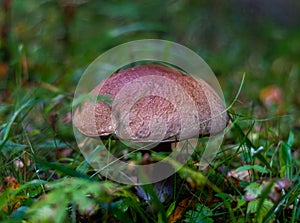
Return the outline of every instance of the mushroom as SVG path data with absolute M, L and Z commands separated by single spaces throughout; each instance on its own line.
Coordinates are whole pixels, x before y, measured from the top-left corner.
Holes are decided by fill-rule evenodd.
M 130 109 L 129 126 L 125 126 L 130 129 L 131 135 L 122 135 L 122 131 L 120 132 L 118 128 L 122 120 L 112 116 L 112 104 L 101 100 L 96 103 L 86 100 L 80 108 L 75 111 L 73 119 L 74 126 L 83 134 L 90 137 L 107 136 L 113 133 L 125 140 L 138 142 L 147 141 L 155 141 L 162 138 L 160 136 L 156 138 L 150 137 L 147 126 L 153 116 L 160 117 L 167 122 L 167 131 L 163 138 L 160 142 L 175 141 L 181 130 L 176 109 L 183 105 L 187 105 L 185 101 L 180 101 L 182 98 L 182 92 L 176 92 L 172 89 L 168 89 L 168 94 L 172 92 L 174 97 L 178 99 L 176 107 L 166 99 L 160 96 L 148 94 L 144 96 L 146 87 L 156 90 L 161 86 L 154 85 L 158 77 L 163 77 L 182 87 L 195 104 L 198 113 L 199 125 L 199 134 L 200 136 L 217 134 L 223 130 L 228 121 L 228 116 L 225 110 L 225 106 L 223 102 L 214 90 L 205 81 L 196 79 L 173 68 L 155 64 L 147 64 L 134 67 L 124 70 L 115 74 L 103 81 L 90 92 L 91 95 L 109 95 L 111 100 L 114 100 L 123 87 L 138 79 L 142 80 L 132 87 L 139 85 L 137 89 L 130 89 L 126 92 L 131 95 L 122 96 L 127 101 L 115 101 L 121 104 L 116 112 L 123 112 L 122 106 L 126 106 L 136 95 L 139 99 Z M 211 119 L 213 118 L 218 125 L 211 126 Z M 125 117 L 129 114 L 113 114 L 121 117 Z M 190 138 L 192 136 L 186 135 L 180 139 Z M 148 79 L 140 77 L 146 77 L 151 76 L 152 78 Z M 189 105 L 183 109 L 191 109 Z M 142 82 L 147 79 L 149 82 Z M 170 84 L 169 87 L 174 87 Z M 159 89 L 163 91 L 166 89 Z
M 162 145 L 168 150 L 170 150 L 170 143 L 196 137 L 210 135 L 215 135 L 224 130 L 229 119 L 225 107 L 224 103 L 219 96 L 210 85 L 203 80 L 198 80 L 176 69 L 166 66 L 158 64 L 145 64 L 126 69 L 118 72 L 114 74 L 97 85 L 90 93 L 95 98 L 105 95 L 106 100 L 85 100 L 82 105 L 75 110 L 73 120 L 74 126 L 84 135 L 90 137 L 103 137 L 114 134 L 121 140 L 127 143 L 134 148 L 152 148 L 161 149 Z M 107 102 L 107 95 L 111 101 Z

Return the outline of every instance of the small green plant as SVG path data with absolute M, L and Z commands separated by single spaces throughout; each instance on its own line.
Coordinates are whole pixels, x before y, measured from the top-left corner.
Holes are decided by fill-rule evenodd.
M 194 210 L 190 210 L 186 213 L 185 218 L 185 222 L 190 223 L 213 223 L 213 214 L 211 210 L 203 204 L 197 203 Z

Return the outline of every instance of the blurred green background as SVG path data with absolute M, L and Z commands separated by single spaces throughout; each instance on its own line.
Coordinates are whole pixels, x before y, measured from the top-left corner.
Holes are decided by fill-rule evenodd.
M 49 84 L 56 87 L 59 91 L 73 93 L 81 75 L 87 66 L 99 55 L 114 46 L 133 40 L 148 38 L 156 38 L 169 40 L 177 42 L 190 48 L 200 55 L 206 61 L 216 74 L 223 89 L 228 105 L 233 100 L 239 87 L 243 73 L 246 72 L 246 79 L 240 96 L 235 108 L 239 112 L 259 118 L 269 117 L 270 114 L 280 115 L 291 114 L 284 120 L 295 128 L 299 128 L 300 122 L 298 116 L 300 98 L 298 91 L 300 80 L 299 70 L 300 60 L 300 2 L 291 0 L 284 1 L 276 0 L 260 0 L 200 1 L 193 0 L 151 1 L 132 1 L 112 0 L 108 1 L 78 0 L 59 0 L 55 1 L 47 0 L 1 0 L 1 13 L 0 19 L 1 31 L 0 54 L 1 64 L 0 75 L 2 96 L 7 89 L 13 89 L 17 81 L 21 82 L 23 87 L 42 84 Z M 267 113 L 259 108 L 268 96 L 279 92 L 280 96 L 273 103 L 281 108 Z M 268 91 L 264 94 L 262 90 L 270 85 L 275 86 L 275 91 Z M 0 100 L 5 101 L 4 96 Z

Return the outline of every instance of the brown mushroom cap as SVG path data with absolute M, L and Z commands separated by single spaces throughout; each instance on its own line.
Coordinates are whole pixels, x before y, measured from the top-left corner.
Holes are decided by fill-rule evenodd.
M 83 134 L 90 137 L 105 136 L 115 133 L 119 137 L 125 140 L 132 141 L 172 141 L 176 140 L 182 131 L 182 127 L 186 119 L 191 129 L 195 127 L 190 123 L 195 123 L 200 136 L 216 134 L 224 130 L 228 121 L 228 116 L 226 112 L 224 103 L 213 89 L 204 80 L 198 80 L 175 69 L 165 66 L 154 64 L 133 67 L 116 73 L 110 77 L 103 81 L 89 93 L 95 98 L 100 95 L 109 95 L 113 103 L 107 103 L 103 100 L 93 101 L 87 100 L 79 107 L 74 111 L 73 123 L 76 128 Z M 155 133 L 150 126 L 153 118 L 165 122 L 162 128 L 159 125 L 155 126 Z M 179 139 L 186 139 L 196 136 L 190 131 L 185 131 L 185 134 Z M 190 113 L 185 116 L 185 111 L 189 112 L 194 109 L 197 117 L 196 120 L 191 120 Z M 126 134 L 119 129 L 123 127 L 129 129 Z M 127 118 L 126 126 L 122 126 L 122 121 Z M 167 97 L 161 95 L 171 94 L 171 100 Z M 187 104 L 187 101 L 193 102 Z M 130 107 L 125 109 L 126 105 Z M 166 85 L 167 82 L 171 83 Z

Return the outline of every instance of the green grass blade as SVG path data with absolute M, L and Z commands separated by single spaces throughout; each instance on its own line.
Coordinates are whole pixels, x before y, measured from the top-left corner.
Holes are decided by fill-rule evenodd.
M 268 172 L 264 167 L 257 165 L 252 165 L 254 166 L 250 165 L 245 165 L 243 166 L 242 166 L 236 169 L 236 173 L 248 170 L 256 170 L 257 172 L 264 173 L 268 173 Z
M 156 193 L 152 184 L 146 184 L 141 187 L 145 190 L 146 193 L 150 195 L 151 199 L 151 201 L 157 208 L 161 214 L 162 219 L 163 217 L 164 222 L 168 222 L 167 217 L 165 210 L 165 209 L 162 203 L 159 199 L 157 193 Z
M 233 120 L 232 120 L 234 127 L 233 125 L 232 131 L 241 138 L 242 141 L 241 144 L 245 144 L 250 150 L 250 148 L 257 149 L 257 147 L 252 143 L 248 137 L 248 134 L 244 134 L 244 133 L 239 125 Z M 255 153 L 254 156 L 255 157 L 259 159 L 271 172 L 272 170 L 272 169 L 268 161 L 259 153 Z
M 3 146 L 1 150 L 2 152 L 13 151 L 21 151 L 28 147 L 27 145 L 16 143 L 12 142 L 7 140 L 6 143 L 4 140 L 0 140 L 0 144 L 3 144 Z
M 300 185 L 300 181 L 298 181 L 297 185 L 292 189 L 287 192 L 279 201 L 276 205 L 273 206 L 271 210 L 267 213 L 263 220 L 263 223 L 266 223 L 270 222 L 273 216 L 278 213 L 282 210 L 284 205 L 283 205 L 287 200 L 290 196 L 290 195 L 294 193 Z
M 292 178 L 292 162 L 293 158 L 292 156 L 291 147 L 294 141 L 294 136 L 293 132 L 290 132 L 289 137 L 287 141 L 287 144 L 286 142 L 282 142 L 279 152 L 280 170 L 280 177 L 285 177 L 291 180 Z
M 1 151 L 9 137 L 12 127 L 12 126 L 16 119 L 24 109 L 25 109 L 31 105 L 32 105 L 35 100 L 34 99 L 30 99 L 32 100 L 29 100 L 18 109 L 13 115 L 11 119 L 7 124 L 5 127 L 5 129 L 3 137 L 0 144 L 0 151 Z
M 292 218 L 291 222 L 294 223 L 295 223 L 297 219 L 299 219 L 300 208 L 298 208 L 298 217 L 297 214 L 297 207 L 299 207 L 299 199 L 297 196 L 296 199 L 295 199 L 293 208 L 292 213 Z
M 68 176 L 82 178 L 86 179 L 90 179 L 90 176 L 67 167 L 67 166 L 64 165 L 56 162 L 49 162 L 41 160 L 37 158 L 36 157 L 36 162 L 42 166 L 48 168 L 52 170 L 55 170 L 64 174 Z

